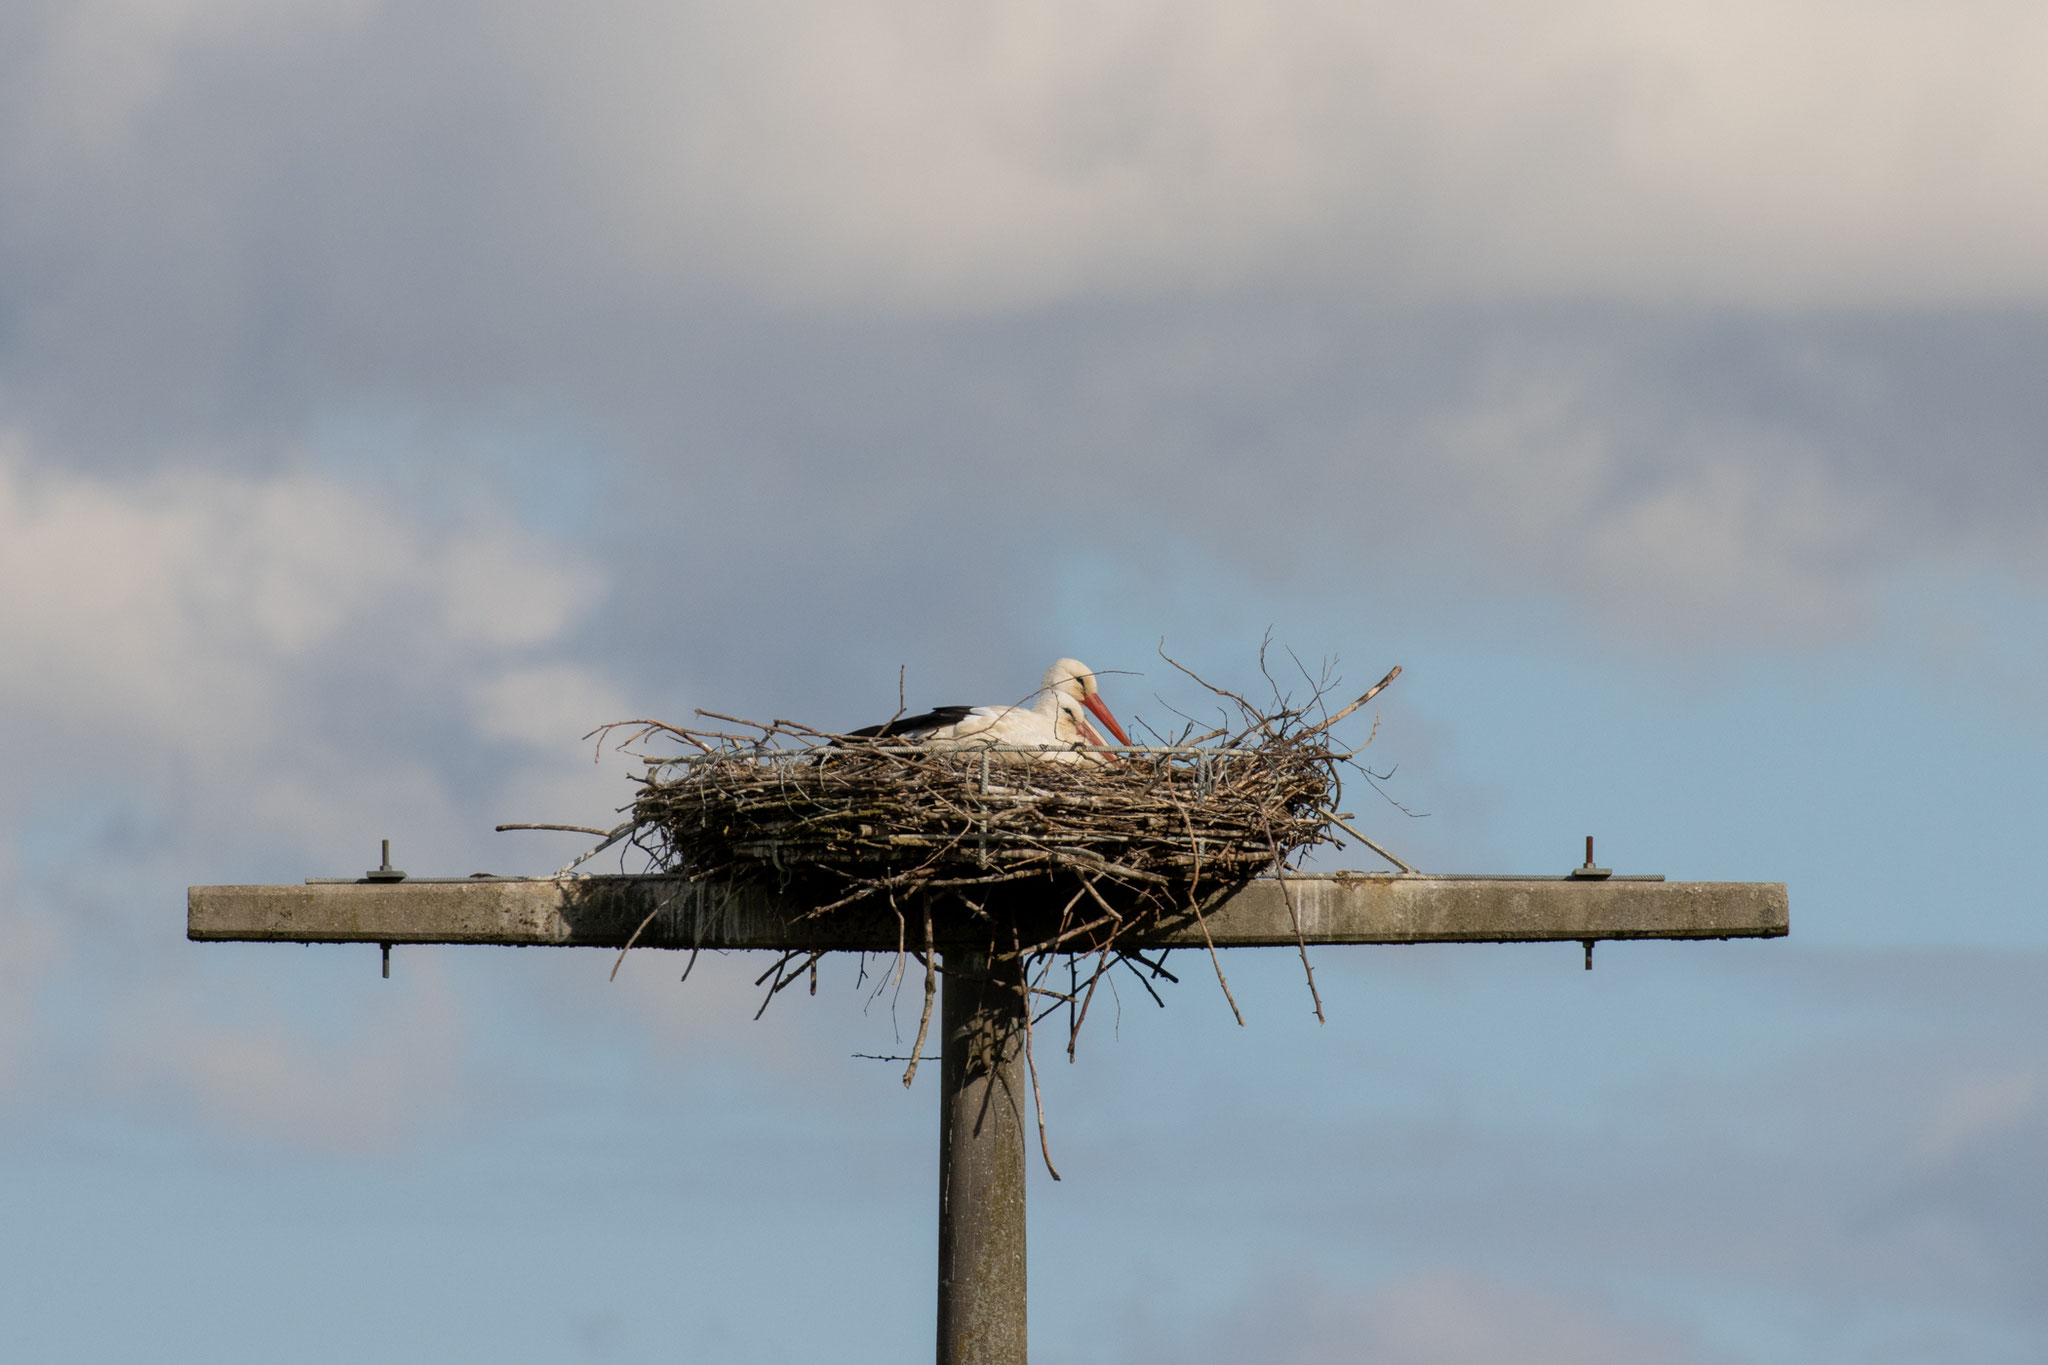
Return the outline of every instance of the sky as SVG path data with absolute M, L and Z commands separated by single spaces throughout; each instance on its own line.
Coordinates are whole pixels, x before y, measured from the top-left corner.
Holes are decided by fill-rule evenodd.
M 1793 933 L 1772 942 L 1607 944 L 1586 974 L 1576 945 L 1324 949 L 1314 956 L 1329 1022 L 1318 1026 L 1292 953 L 1229 955 L 1243 1029 L 1199 970 L 1154 1004 L 1132 992 L 1044 1079 L 1059 1181 L 1031 1187 L 1032 1345 L 1041 1362 L 1455 1365 L 2004 1365 L 2048 1356 L 2048 919 L 2029 849 L 2048 819 L 2048 175 L 2048 12 L 2003 0 L 1158 4 L 448 0 L 13 0 L 0 33 L 0 1358 L 43 1361 L 897 1362 L 930 1350 L 936 1241 L 936 1091 L 854 1054 L 896 1051 L 917 1010 L 839 962 L 753 1022 L 758 959 L 632 955 L 445 948 L 315 947 L 186 943 L 186 886 L 357 874 L 385 839 L 414 875 L 548 872 L 578 851 L 574 835 L 492 833 L 506 820 L 604 824 L 631 793 L 623 763 L 582 740 L 599 722 L 713 710 L 850 727 L 910 705 L 1017 700 L 1057 655 L 1087 659 L 1126 723 L 1199 703 L 1160 650 L 1231 686 L 1256 683 L 1260 642 L 1364 686 L 1398 663 L 1370 754 L 1390 800 L 1355 786 L 1347 803 L 1377 840 L 1431 871 L 1561 873 L 1597 843 L 1617 871 L 1788 884 Z

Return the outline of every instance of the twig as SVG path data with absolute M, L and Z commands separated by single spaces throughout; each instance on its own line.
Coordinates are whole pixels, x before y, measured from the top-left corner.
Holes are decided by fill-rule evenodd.
M 1024 1004 L 1025 1034 L 1025 1054 L 1036 1114 L 1042 1158 L 1048 1171 L 1056 1182 L 1061 1178 L 1050 1156 L 1041 1087 L 1036 1069 L 1032 1011 L 1030 1007 L 1028 976 L 1017 931 L 1014 923 L 1012 927 L 1013 949 L 1017 955 L 1020 978 L 1026 985 Z
M 1218 954 L 1204 918 L 1198 894 L 1200 867 L 1200 841 L 1196 838 L 1190 818 L 1184 808 L 1181 813 L 1186 824 L 1190 845 L 1195 858 L 1194 873 L 1188 892 L 1188 903 L 1196 918 L 1220 986 L 1236 1021 L 1241 1028 L 1246 1025 L 1227 983 Z
M 530 823 L 497 824 L 493 831 L 500 832 L 527 830 L 574 832 L 603 837 L 613 832 L 606 829 L 577 825 Z
M 936 989 L 936 977 L 937 967 L 930 897 L 923 897 L 925 941 L 924 964 L 926 968 L 922 1011 L 917 1035 L 909 1064 L 903 1077 L 903 1085 L 908 1089 L 914 1079 L 931 1020 Z
M 1155 978 L 1162 978 L 1174 984 L 1179 984 L 1179 978 L 1164 968 L 1164 957 L 1173 950 L 1170 948 L 1162 950 L 1160 962 L 1155 963 L 1145 958 L 1137 949 L 1125 949 L 1125 956 L 1148 969 Z
M 1201 930 L 1217 979 L 1235 1019 L 1240 1027 L 1245 1027 L 1245 1020 L 1235 1002 L 1220 964 L 1220 959 L 1198 903 L 1190 903 Z
M 1397 665 L 1390 670 L 1388 674 L 1355 701 L 1319 724 L 1302 732 L 1304 737 L 1325 731 L 1367 704 L 1401 674 L 1402 668 Z
M 780 976 L 764 998 L 754 1017 L 757 1021 L 777 994 L 804 976 L 806 967 L 815 968 L 816 961 L 823 955 L 822 950 L 811 954 L 807 963 L 784 976 Z M 798 952 L 789 952 L 782 959 L 783 964 L 797 956 Z
M 1370 839 L 1363 835 L 1333 812 L 1320 809 L 1318 813 L 1349 834 L 1360 843 L 1387 860 L 1403 873 L 1415 873 L 1417 869 L 1409 865 Z
M 1133 961 L 1135 954 L 1122 952 L 1119 956 L 1121 962 L 1128 968 L 1159 1007 L 1164 1008 L 1164 1001 L 1143 974 L 1139 972 Z
M 1106 943 L 1099 952 L 1097 967 L 1091 975 L 1086 994 L 1082 1000 L 1079 1015 L 1070 1030 L 1068 1053 L 1070 1064 L 1075 1060 L 1078 1035 L 1085 1022 L 1096 988 L 1104 973 L 1110 948 Z
M 1296 934 L 1298 949 L 1311 995 L 1315 1014 L 1319 1024 L 1326 1022 L 1314 978 L 1312 965 L 1307 954 L 1305 937 L 1302 930 L 1292 891 L 1286 880 L 1285 861 L 1275 842 L 1273 849 L 1275 876 L 1279 883 Z M 1270 841 L 1271 835 L 1269 828 L 1268 836 Z
M 629 821 L 611 830 L 604 840 L 554 873 L 554 877 L 559 878 L 565 877 L 579 865 L 614 845 L 634 832 L 637 821 Z
M 742 725 L 768 733 L 772 732 L 773 727 L 761 725 L 760 723 L 696 707 L 695 714 L 724 722 Z
M 658 900 L 656 906 L 641 921 L 620 951 L 608 978 L 609 981 L 615 981 L 618 972 L 627 954 L 645 929 L 661 912 L 669 907 L 665 900 Z

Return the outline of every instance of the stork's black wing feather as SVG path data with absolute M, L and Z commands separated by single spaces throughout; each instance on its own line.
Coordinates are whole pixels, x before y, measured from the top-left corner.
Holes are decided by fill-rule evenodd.
M 877 738 L 906 735 L 954 724 L 963 720 L 976 708 L 969 706 L 942 706 L 921 714 L 902 717 L 895 720 L 846 732 L 847 737 Z

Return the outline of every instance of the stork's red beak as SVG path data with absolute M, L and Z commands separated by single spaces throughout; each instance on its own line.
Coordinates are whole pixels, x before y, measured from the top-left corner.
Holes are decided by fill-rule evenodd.
M 1130 746 L 1132 742 L 1098 695 L 1088 695 L 1083 698 L 1083 705 L 1102 722 L 1123 746 Z M 1098 735 L 1097 742 L 1101 742 Z

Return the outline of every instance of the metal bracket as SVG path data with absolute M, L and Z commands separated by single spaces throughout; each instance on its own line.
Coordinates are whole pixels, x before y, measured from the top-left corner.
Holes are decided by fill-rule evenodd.
M 1594 866 L 1594 841 L 1592 835 L 1587 835 L 1586 840 L 1585 862 L 1582 866 L 1572 869 L 1569 875 L 1576 879 L 1597 880 L 1611 878 L 1613 869 Z

